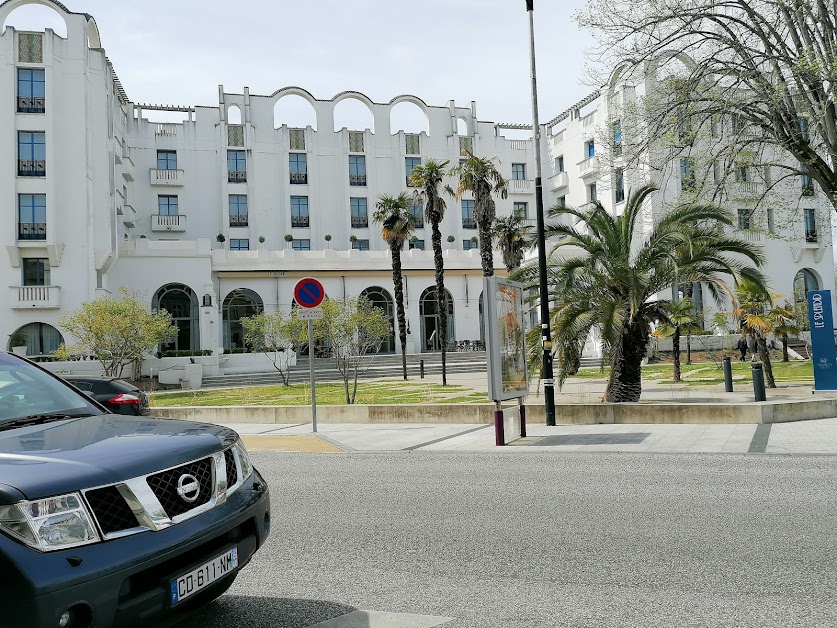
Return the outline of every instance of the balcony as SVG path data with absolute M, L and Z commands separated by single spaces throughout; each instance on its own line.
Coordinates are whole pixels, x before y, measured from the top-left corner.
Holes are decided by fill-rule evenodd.
M 513 179 L 508 181 L 508 192 L 512 194 L 518 193 L 519 194 L 526 194 L 534 192 L 534 181 L 526 179 Z
M 368 228 L 368 217 L 364 216 L 351 216 L 351 228 Z
M 597 156 L 591 156 L 578 163 L 579 173 L 582 178 L 593 178 L 597 176 L 599 171 L 599 160 Z
M 424 218 L 423 216 L 419 216 L 413 215 L 413 219 L 412 223 L 413 227 L 417 229 L 424 228 L 425 224 L 424 223 Z
M 133 161 L 129 154 L 125 154 L 122 158 L 122 177 L 128 181 L 134 182 L 134 174 L 135 166 Z
M 58 309 L 60 306 L 60 286 L 13 286 L 9 288 L 9 301 L 11 309 Z
M 307 172 L 297 173 L 292 172 L 290 175 L 290 184 L 297 184 L 299 185 L 308 184 L 308 177 Z
M 477 225 L 475 219 L 471 218 L 463 218 L 462 221 L 462 227 L 465 229 L 476 229 Z
M 568 187 L 568 173 L 565 172 L 561 172 L 550 178 L 550 182 L 551 190 L 556 191 Z
M 309 216 L 293 216 L 291 219 L 291 226 L 294 228 L 309 228 L 310 224 L 310 220 Z
M 364 175 L 350 175 L 350 186 L 367 186 L 367 177 L 364 173 Z
M 228 171 L 228 183 L 246 183 L 247 179 L 247 175 L 246 171 Z
M 249 225 L 248 217 L 247 213 L 242 215 L 231 215 L 229 223 L 230 227 L 248 227 Z
M 512 150 L 521 150 L 526 151 L 530 144 L 530 141 L 526 140 L 510 140 L 509 145 Z
M 129 228 L 135 228 L 136 211 L 131 205 L 126 203 L 122 207 L 122 221 L 125 226 Z
M 171 215 L 151 215 L 151 230 L 154 232 L 182 232 L 186 230 L 187 219 L 186 215 L 176 214 Z
M 19 96 L 17 99 L 17 113 L 45 113 L 45 97 L 23 97 Z
M 815 186 L 814 188 L 813 182 L 809 184 L 802 184 L 802 190 L 801 195 L 805 197 L 812 197 L 816 195 Z
M 805 229 L 805 239 L 807 243 L 819 243 L 818 235 L 818 231 L 815 229 Z
M 758 182 L 746 181 L 735 182 L 732 192 L 735 199 L 756 199 L 760 198 L 763 192 L 762 184 Z
M 46 240 L 46 223 L 18 223 L 18 240 Z
M 152 186 L 183 186 L 184 174 L 184 170 L 180 169 L 150 169 L 150 182 Z
M 761 235 L 759 231 L 751 229 L 739 229 L 737 232 L 740 237 L 749 242 L 761 242 Z
M 46 164 L 45 160 L 37 160 L 33 161 L 29 160 L 18 160 L 18 176 L 25 177 L 42 177 L 46 176 L 45 168 Z

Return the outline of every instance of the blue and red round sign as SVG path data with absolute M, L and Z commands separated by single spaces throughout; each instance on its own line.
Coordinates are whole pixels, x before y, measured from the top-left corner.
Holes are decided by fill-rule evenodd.
M 294 290 L 294 298 L 299 306 L 305 308 L 316 308 L 321 305 L 326 295 L 323 285 L 317 280 L 309 277 L 299 280 L 296 284 Z

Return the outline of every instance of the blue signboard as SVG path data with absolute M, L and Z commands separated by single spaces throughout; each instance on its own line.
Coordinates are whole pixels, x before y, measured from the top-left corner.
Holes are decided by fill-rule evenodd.
M 817 391 L 832 391 L 837 390 L 837 351 L 835 351 L 835 340 L 833 326 L 833 317 L 831 303 L 831 294 L 829 290 L 818 290 L 807 292 L 809 317 L 811 334 L 812 356 L 815 383 L 813 388 Z

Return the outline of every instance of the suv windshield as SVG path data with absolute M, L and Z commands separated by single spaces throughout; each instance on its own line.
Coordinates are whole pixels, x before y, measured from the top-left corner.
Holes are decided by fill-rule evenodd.
M 88 416 L 105 414 L 104 412 L 92 404 L 87 398 L 40 369 L 23 360 L 5 353 L 0 353 L 0 429 L 6 422 L 38 415 L 53 415 Z

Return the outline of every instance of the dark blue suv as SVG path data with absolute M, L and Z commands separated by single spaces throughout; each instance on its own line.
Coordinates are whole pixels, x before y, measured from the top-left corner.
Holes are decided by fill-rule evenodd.
M 271 525 L 268 486 L 252 465 L 236 432 L 219 426 L 113 414 L 65 382 L 24 359 L 0 351 L 0 628 L 83 628 L 107 626 L 155 625 L 210 602 L 228 589 L 239 571 L 265 542 Z

